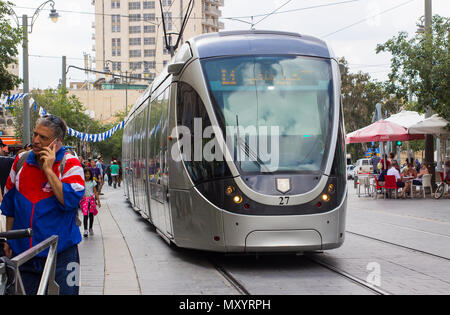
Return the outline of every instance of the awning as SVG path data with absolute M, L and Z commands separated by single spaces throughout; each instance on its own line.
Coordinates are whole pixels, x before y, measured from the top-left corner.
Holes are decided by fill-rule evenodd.
M 9 136 L 2 136 L 0 137 L 4 144 L 8 146 L 21 146 L 22 144 L 22 140 L 15 137 Z

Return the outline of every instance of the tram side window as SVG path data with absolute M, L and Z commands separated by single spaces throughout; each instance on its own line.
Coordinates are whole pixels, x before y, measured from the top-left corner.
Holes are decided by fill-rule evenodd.
M 162 103 L 163 99 L 163 95 L 162 94 L 152 100 L 151 104 L 150 119 L 150 129 L 148 138 L 149 140 L 149 178 L 150 182 L 155 183 L 159 183 L 160 165 L 160 161 L 159 157 L 160 153 L 160 135 L 159 130 L 161 126 Z
M 231 176 L 231 172 L 223 159 L 219 160 L 207 161 L 203 153 L 206 145 L 215 138 L 214 134 L 209 138 L 203 138 L 203 133 L 207 127 L 212 125 L 205 107 L 199 95 L 192 86 L 183 82 L 178 82 L 177 97 L 177 122 L 178 126 L 183 126 L 188 128 L 190 132 L 190 152 L 186 152 L 185 148 L 182 146 L 182 153 L 187 157 L 184 162 L 192 180 L 196 184 L 213 179 Z M 198 160 L 199 153 L 195 154 L 195 150 L 199 150 L 199 148 L 195 148 L 194 143 L 195 122 L 199 123 L 199 118 L 201 119 L 202 145 L 202 149 L 201 160 Z

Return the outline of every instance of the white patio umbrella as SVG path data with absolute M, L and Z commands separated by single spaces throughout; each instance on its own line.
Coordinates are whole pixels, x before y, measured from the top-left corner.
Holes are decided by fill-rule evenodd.
M 446 128 L 449 123 L 448 121 L 442 118 L 437 115 L 434 115 L 421 121 L 413 125 L 408 128 L 408 134 L 432 134 L 438 136 L 446 136 L 450 135 L 450 131 Z
M 392 115 L 388 118 L 384 120 L 389 121 L 397 124 L 407 129 L 412 126 L 425 119 L 425 115 L 424 114 L 420 114 L 416 111 L 412 111 L 402 110 L 402 111 L 396 114 Z M 411 157 L 410 150 L 410 144 L 408 140 L 407 145 L 407 155 L 409 159 Z
M 402 111 L 396 114 L 390 116 L 390 117 L 384 120 L 388 121 L 393 122 L 404 127 L 408 129 L 410 127 L 425 119 L 425 115 L 414 111 L 410 111 L 402 110 Z
M 450 137 L 450 130 L 446 128 L 450 122 L 442 118 L 437 115 L 434 115 L 422 121 L 415 124 L 408 128 L 408 134 L 432 134 L 436 136 L 440 139 L 446 139 Z M 440 142 L 439 140 L 438 145 L 438 150 L 437 159 L 438 169 L 441 169 Z

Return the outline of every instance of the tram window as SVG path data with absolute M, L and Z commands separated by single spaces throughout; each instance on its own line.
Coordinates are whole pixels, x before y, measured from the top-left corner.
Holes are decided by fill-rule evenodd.
M 223 159 L 219 160 L 207 161 L 202 153 L 201 160 L 196 160 L 194 149 L 194 122 L 200 118 L 202 123 L 202 136 L 205 129 L 211 126 L 211 122 L 203 102 L 198 94 L 193 87 L 188 84 L 183 82 L 178 82 L 177 109 L 177 125 L 186 127 L 191 131 L 190 134 L 191 152 L 183 152 L 186 157 L 187 157 L 184 162 L 191 178 L 195 184 L 218 178 L 231 176 L 231 173 Z M 202 152 L 209 141 L 215 137 L 212 135 L 211 139 L 202 139 Z
M 258 138 L 262 127 L 266 127 L 269 131 L 273 127 L 279 130 L 279 149 L 275 152 L 266 152 L 270 155 L 278 154 L 277 165 L 273 165 L 271 160 L 264 169 L 279 171 L 309 171 L 316 172 L 322 170 L 326 164 L 326 158 L 330 144 L 333 115 L 333 85 L 330 61 L 318 58 L 293 56 L 240 56 L 234 57 L 204 59 L 202 63 L 217 116 L 223 130 L 236 130 L 228 127 L 241 127 L 245 129 L 252 127 L 256 128 Z M 236 161 L 243 172 L 264 172 L 263 163 L 243 163 Z M 252 146 L 252 151 L 258 153 L 260 148 Z M 234 153 L 238 151 L 235 141 Z M 243 159 L 235 154 L 235 158 Z M 262 141 L 259 137 L 258 145 Z

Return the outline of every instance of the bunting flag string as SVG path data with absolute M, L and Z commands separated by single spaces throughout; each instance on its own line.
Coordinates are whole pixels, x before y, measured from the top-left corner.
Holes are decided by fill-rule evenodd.
M 123 121 L 118 124 L 109 130 L 99 134 L 91 134 L 80 132 L 70 127 L 67 127 L 67 135 L 78 138 L 82 141 L 95 143 L 105 141 L 112 137 L 116 132 L 124 127 L 125 121 Z M 10 104 L 16 101 L 21 101 L 26 94 L 19 93 L 10 96 L 4 95 L 0 98 L 0 106 L 5 106 Z M 40 117 L 49 114 L 45 109 L 38 105 L 36 101 L 32 98 L 30 98 L 31 108 L 33 108 L 34 112 L 38 112 Z

